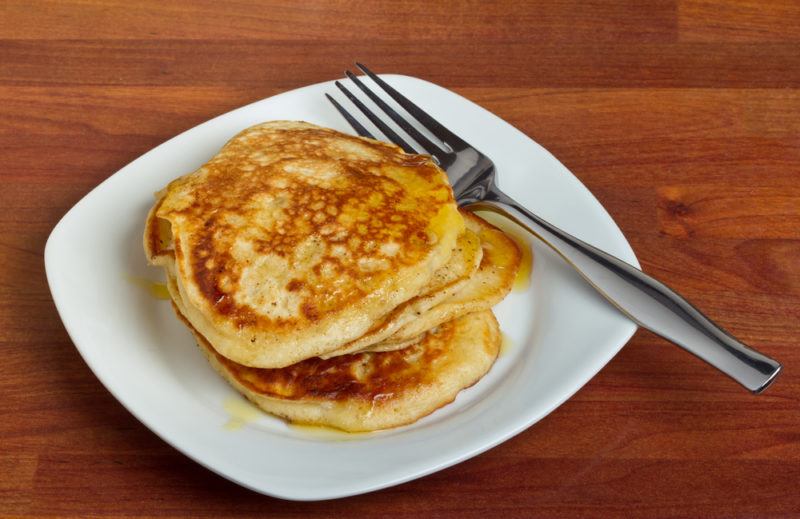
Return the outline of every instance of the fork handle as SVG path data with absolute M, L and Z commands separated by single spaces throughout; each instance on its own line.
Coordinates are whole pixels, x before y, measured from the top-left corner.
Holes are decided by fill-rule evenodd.
M 518 223 L 548 245 L 573 267 L 603 296 L 637 324 L 674 343 L 697 356 L 729 376 L 755 394 L 762 392 L 774 381 L 782 366 L 776 361 L 750 348 L 723 330 L 682 297 L 665 285 L 636 268 L 613 256 L 568 234 L 537 216 L 493 186 L 482 201 L 470 204 L 469 208 L 484 208 L 498 212 Z

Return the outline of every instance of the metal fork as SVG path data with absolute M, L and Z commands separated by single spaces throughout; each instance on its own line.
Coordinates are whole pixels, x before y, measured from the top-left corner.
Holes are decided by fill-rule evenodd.
M 441 145 L 429 139 L 350 71 L 346 71 L 347 77 L 412 139 L 419 145 L 420 149 L 414 147 L 368 107 L 339 81 L 334 82 L 344 94 L 375 126 L 390 141 L 400 146 L 408 153 L 424 152 L 431 155 L 447 173 L 459 205 L 475 209 L 487 209 L 500 213 L 525 228 L 549 246 L 582 275 L 585 280 L 617 308 L 637 324 L 678 345 L 709 363 L 757 395 L 772 383 L 781 369 L 780 363 L 748 347 L 723 330 L 682 297 L 662 283 L 621 260 L 570 235 L 539 217 L 498 189 L 494 163 L 485 155 L 450 131 L 362 64 L 355 63 L 365 74 L 432 135 L 441 141 Z M 377 138 L 331 96 L 325 95 L 360 136 Z

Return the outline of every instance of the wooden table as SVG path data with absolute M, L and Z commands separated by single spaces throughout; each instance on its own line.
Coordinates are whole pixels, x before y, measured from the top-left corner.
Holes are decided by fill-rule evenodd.
M 775 517 L 800 515 L 800 8 L 796 1 L 705 0 L 497 2 L 299 2 L 295 3 L 129 2 L 109 0 L 77 3 L 6 1 L 0 5 L 0 296 L 0 396 L 0 514 L 12 516 L 146 515 L 163 516 L 282 515 L 507 517 Z M 731 331 L 785 363 L 785 374 L 764 396 L 755 397 L 684 352 L 643 331 L 584 389 L 542 422 L 486 454 L 423 479 L 365 496 L 323 503 L 294 503 L 263 497 L 224 480 L 179 454 L 134 419 L 98 382 L 76 352 L 54 309 L 45 280 L 42 255 L 46 237 L 62 214 L 104 178 L 160 142 L 215 115 L 285 90 L 338 77 L 357 58 L 379 70 L 422 77 L 455 90 L 500 115 L 549 149 L 583 181 L 611 213 L 635 248 L 645 270 L 674 286 Z

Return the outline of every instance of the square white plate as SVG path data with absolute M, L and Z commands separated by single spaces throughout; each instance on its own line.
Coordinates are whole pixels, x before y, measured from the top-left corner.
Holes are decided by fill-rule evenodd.
M 193 128 L 150 151 L 115 173 L 75 205 L 52 231 L 45 250 L 46 271 L 52 294 L 67 331 L 90 368 L 105 386 L 134 416 L 167 442 L 206 467 L 246 487 L 265 494 L 295 500 L 328 499 L 372 491 L 426 475 L 476 455 L 517 434 L 547 415 L 585 384 L 618 352 L 635 330 L 635 325 L 617 313 L 547 248 L 532 242 L 535 258 L 531 287 L 506 298 L 495 310 L 503 330 L 512 344 L 484 379 L 459 395 L 456 401 L 412 425 L 388 431 L 350 437 L 348 442 L 317 436 L 264 415 L 236 430 L 224 426 L 230 417 L 225 409 L 236 393 L 213 372 L 166 301 L 158 301 L 130 280 L 130 276 L 160 279 L 160 270 L 147 268 L 142 247 L 143 222 L 156 192 L 174 178 L 200 167 L 233 135 L 252 124 L 275 119 L 303 120 L 344 131 L 351 131 L 322 94 L 336 92 L 333 81 L 301 88 L 242 107 Z M 390 75 L 382 77 L 496 162 L 501 188 L 547 220 L 638 267 L 638 261 L 617 226 L 591 193 L 550 153 L 498 117 L 454 93 L 418 78 Z

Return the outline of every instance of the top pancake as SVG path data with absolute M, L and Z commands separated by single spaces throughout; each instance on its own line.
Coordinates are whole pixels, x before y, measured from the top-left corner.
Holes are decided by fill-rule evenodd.
M 164 265 L 174 277 L 190 323 L 224 356 L 247 366 L 277 368 L 331 351 L 364 334 L 399 304 L 417 295 L 431 280 L 434 272 L 447 262 L 464 227 L 445 174 L 428 157 L 406 154 L 394 145 L 352 136 L 304 123 L 279 121 L 254 126 L 235 136 L 206 166 L 169 184 L 152 210 L 145 234 L 145 248 L 151 263 Z

